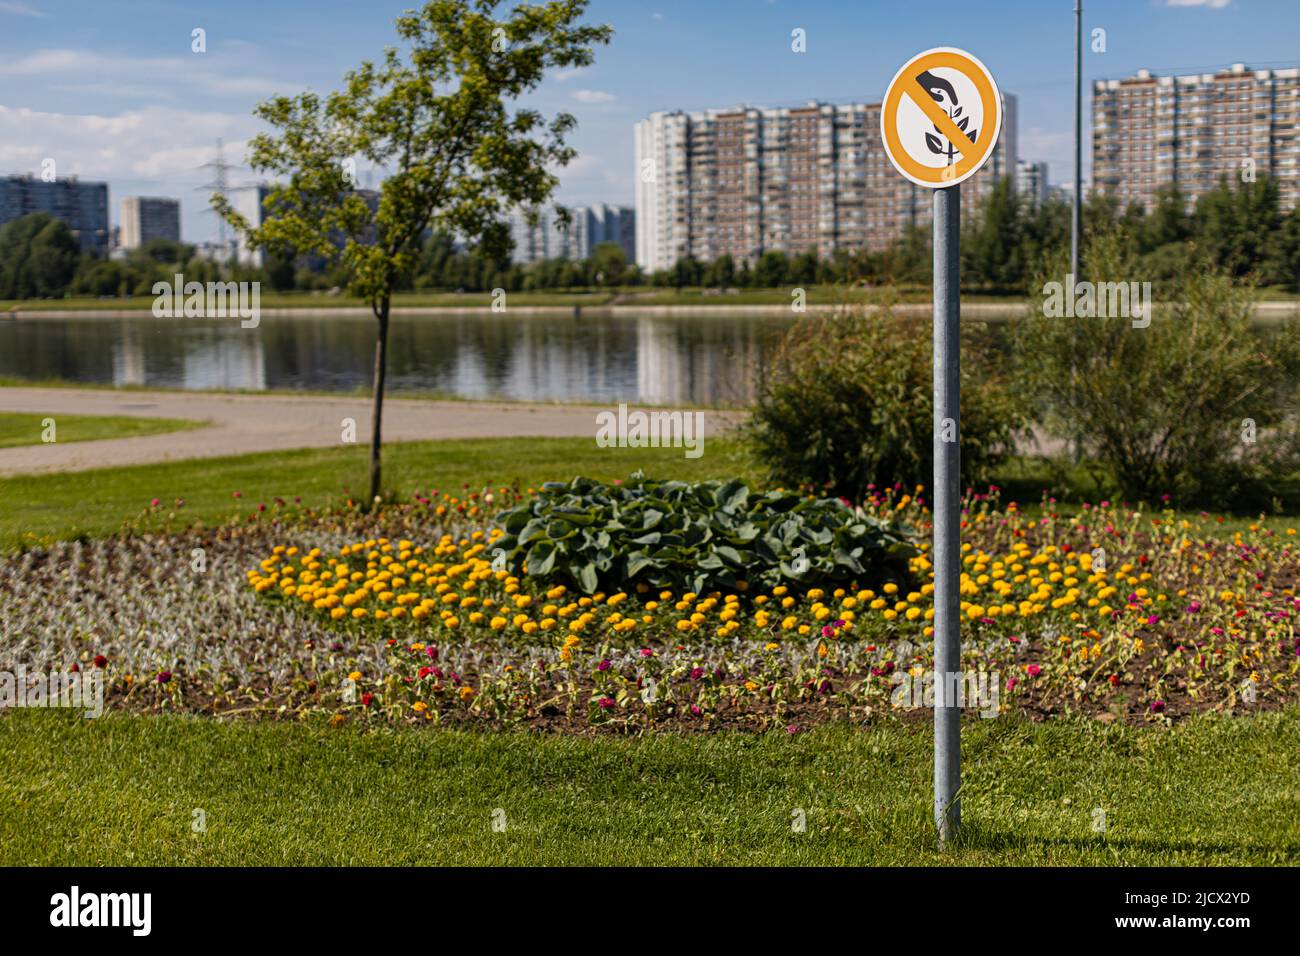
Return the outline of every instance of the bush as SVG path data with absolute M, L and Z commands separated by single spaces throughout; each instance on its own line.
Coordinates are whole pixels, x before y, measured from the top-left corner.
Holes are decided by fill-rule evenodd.
M 752 589 L 815 581 L 819 585 L 906 579 L 907 559 L 915 554 L 909 529 L 888 525 L 836 499 L 818 499 L 788 492 L 753 493 L 741 480 L 692 483 L 650 479 L 638 472 L 622 485 L 610 485 L 580 476 L 568 483 L 548 482 L 535 498 L 498 517 L 505 534 L 490 545 L 496 566 L 544 580 L 573 585 L 585 593 L 620 589 L 636 583 L 687 588 L 699 593 L 720 589 L 735 590 L 742 580 Z
M 931 331 L 929 320 L 899 318 L 883 308 L 878 311 L 859 309 L 801 319 L 791 328 L 777 350 L 744 433 L 775 481 L 796 485 L 810 484 L 856 500 L 870 484 L 930 485 L 933 471 L 933 400 Z M 970 332 L 963 330 L 960 445 L 962 476 L 967 481 L 983 480 L 1006 457 L 1023 422 L 1023 413 L 999 379 L 990 373 L 987 352 Z
M 1266 504 L 1277 492 L 1276 484 L 1300 467 L 1300 443 L 1296 429 L 1297 385 L 1300 380 L 1300 338 L 1293 324 L 1269 334 L 1251 330 L 1254 290 L 1234 284 L 1230 276 L 1203 266 L 1189 268 L 1180 277 L 1177 301 L 1153 313 L 1149 327 L 1134 327 L 1131 317 L 1047 318 L 1041 310 L 1018 326 L 1014 347 L 1022 390 L 1043 411 L 1046 428 L 1062 437 L 1077 437 L 1084 454 L 1102 466 L 1123 496 L 1152 501 L 1167 493 L 1185 504 Z M 1089 244 L 1085 258 L 1087 277 L 1095 282 L 1152 280 L 1132 258 L 1120 235 L 1102 235 Z

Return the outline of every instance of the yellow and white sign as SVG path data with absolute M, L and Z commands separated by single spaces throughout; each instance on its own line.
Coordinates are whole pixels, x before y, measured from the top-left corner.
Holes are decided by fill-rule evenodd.
M 927 50 L 908 61 L 889 84 L 881 111 L 882 140 L 889 159 L 902 175 L 917 185 L 932 188 L 946 188 L 968 180 L 990 157 L 998 140 L 1002 119 L 1002 98 L 992 75 L 979 59 L 960 49 L 943 47 Z

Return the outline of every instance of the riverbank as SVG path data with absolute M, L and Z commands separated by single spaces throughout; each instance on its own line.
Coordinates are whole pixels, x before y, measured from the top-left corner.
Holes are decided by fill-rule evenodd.
M 393 317 L 433 316 L 455 318 L 480 318 L 508 316 L 514 318 L 570 318 L 579 319 L 693 317 L 704 315 L 735 317 L 790 317 L 794 315 L 788 305 L 723 303 L 706 305 L 696 303 L 691 305 L 591 305 L 545 306 L 510 305 L 505 312 L 494 311 L 490 305 L 458 307 L 446 306 L 396 306 L 390 311 Z M 0 322 L 81 319 L 128 319 L 141 317 L 148 310 L 142 306 L 129 308 L 56 309 L 46 308 L 0 311 Z M 330 306 L 314 303 L 298 307 L 265 307 L 260 310 L 261 320 L 309 315 L 313 317 L 345 318 L 372 317 L 369 308 L 343 305 Z M 1028 308 L 1023 302 L 1009 301 L 1005 304 L 986 302 L 962 302 L 963 319 L 987 323 L 1002 323 L 1027 316 Z M 1300 318 L 1300 303 L 1288 301 L 1266 301 L 1255 305 L 1257 323 L 1268 324 Z M 932 305 L 928 303 L 899 303 L 891 307 L 895 314 L 921 317 L 931 315 Z M 813 314 L 829 312 L 837 307 L 832 304 L 808 304 L 807 311 Z M 1157 311 L 1169 308 L 1169 303 L 1155 303 Z M 864 308 L 873 312 L 882 307 L 865 303 Z

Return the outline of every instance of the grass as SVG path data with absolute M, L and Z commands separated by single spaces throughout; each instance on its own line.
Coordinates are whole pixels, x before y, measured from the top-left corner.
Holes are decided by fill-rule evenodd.
M 223 458 L 188 460 L 77 472 L 1 478 L 0 544 L 9 546 L 111 533 L 140 514 L 154 496 L 169 506 L 178 498 L 186 502 L 173 519 L 165 508 L 141 519 L 142 528 L 157 528 L 179 521 L 219 522 L 282 496 L 286 501 L 300 495 L 305 506 L 321 506 L 366 493 L 368 448 L 353 446 L 263 453 Z M 635 449 L 599 448 L 591 438 L 513 438 L 401 443 L 384 447 L 384 487 L 400 498 L 418 490 L 458 488 L 467 482 L 473 489 L 519 482 L 524 488 L 581 474 L 608 480 L 624 478 L 639 468 L 657 476 L 699 480 L 722 475 L 759 480 L 759 471 L 735 442 L 708 438 L 702 458 L 686 460 L 682 449 Z
M 16 413 L 0 412 L 0 448 L 16 447 L 42 444 L 46 427 L 43 423 L 48 417 L 55 422 L 55 436 L 58 442 L 74 442 L 133 437 L 165 433 L 202 426 L 202 422 L 182 419 L 146 418 L 122 416 L 55 415 L 51 413 Z
M 886 722 L 872 729 L 832 725 L 805 734 L 654 736 L 626 739 L 455 732 L 423 727 L 377 730 L 304 724 L 223 722 L 175 716 L 82 718 L 69 712 L 12 711 L 0 723 L 0 865 L 274 865 L 383 864 L 750 865 L 1162 865 L 1297 864 L 1300 853 L 1300 710 L 1246 717 L 1197 719 L 1174 728 L 1138 728 L 1069 721 L 971 720 L 964 729 L 964 838 L 947 852 L 933 844 L 930 803 L 932 756 L 928 724 Z M 1092 830 L 1097 807 L 1105 812 L 1106 834 Z M 203 810 L 207 831 L 193 832 L 194 810 Z M 793 832 L 800 810 L 807 829 Z
M 135 520 L 142 529 L 153 530 L 196 522 L 217 523 L 272 503 L 277 496 L 289 501 L 298 495 L 306 507 L 323 507 L 366 493 L 368 448 L 353 446 L 262 453 L 221 458 L 186 460 L 67 473 L 0 477 L 0 550 L 108 534 Z M 606 480 L 624 478 L 639 468 L 657 477 L 691 480 L 738 477 L 757 485 L 763 482 L 765 469 L 736 440 L 708 438 L 702 458 L 686 460 L 681 449 L 635 449 L 601 448 L 585 438 L 507 438 L 398 443 L 384 447 L 384 479 L 386 490 L 399 499 L 417 491 L 518 483 L 524 488 L 580 474 Z M 1037 512 L 1041 489 L 1061 479 L 1075 496 L 1094 501 L 1104 494 L 1081 467 L 1058 479 L 1044 463 L 1017 459 L 1007 464 L 1005 478 L 998 478 L 1006 500 L 1018 500 L 1030 514 Z M 1220 528 L 1226 535 L 1252 524 L 1253 515 L 1225 516 Z M 165 504 L 160 509 L 146 513 L 148 502 L 155 497 Z M 184 508 L 170 508 L 175 499 L 184 499 Z

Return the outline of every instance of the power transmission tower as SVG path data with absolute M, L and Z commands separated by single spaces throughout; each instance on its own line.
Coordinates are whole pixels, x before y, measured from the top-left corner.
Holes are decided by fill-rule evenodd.
M 200 169 L 210 169 L 212 173 L 212 180 L 199 186 L 195 187 L 196 191 L 219 194 L 224 198 L 228 198 L 228 192 L 235 190 L 248 188 L 253 184 L 233 185 L 230 180 L 230 172 L 244 168 L 241 165 L 227 161 L 224 156 L 224 141 L 218 137 L 214 158 L 198 167 Z M 225 218 L 218 215 L 219 246 L 224 254 L 229 252 L 233 258 L 233 249 L 228 247 L 227 224 Z M 209 205 L 207 212 L 215 212 Z

